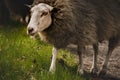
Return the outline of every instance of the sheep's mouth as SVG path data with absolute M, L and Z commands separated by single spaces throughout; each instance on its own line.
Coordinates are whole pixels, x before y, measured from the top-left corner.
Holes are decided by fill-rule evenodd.
M 35 32 L 33 33 L 29 33 L 30 36 L 34 36 L 38 33 Z

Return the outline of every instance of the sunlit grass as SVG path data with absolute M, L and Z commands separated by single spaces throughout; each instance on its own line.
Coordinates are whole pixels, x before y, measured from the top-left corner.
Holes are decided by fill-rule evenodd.
M 82 78 L 78 75 L 76 73 L 76 69 L 77 69 L 76 65 L 77 65 L 75 60 L 70 57 L 71 55 L 69 52 L 65 51 L 60 51 L 60 53 L 58 57 L 57 66 L 55 74 L 52 74 L 48 72 L 51 60 L 51 54 L 52 46 L 47 44 L 40 41 L 40 39 L 30 39 L 30 38 L 26 33 L 26 26 L 23 25 L 18 23 L 14 23 L 14 24 L 11 25 L 11 24 L 3 26 L 0 26 L 0 80 L 86 80 L 86 78 Z M 60 60 L 65 53 L 67 53 L 67 58 L 63 59 L 64 60 L 64 64 L 61 63 Z

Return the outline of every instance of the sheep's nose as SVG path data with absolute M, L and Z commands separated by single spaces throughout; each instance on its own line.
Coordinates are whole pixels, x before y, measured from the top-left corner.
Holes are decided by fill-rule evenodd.
M 35 30 L 33 28 L 28 28 L 28 34 L 30 34 Z

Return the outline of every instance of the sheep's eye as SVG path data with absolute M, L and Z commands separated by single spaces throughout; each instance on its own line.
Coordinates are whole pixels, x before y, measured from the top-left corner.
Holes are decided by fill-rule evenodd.
M 31 16 L 33 13 L 34 12 L 31 12 Z
M 47 15 L 49 13 L 47 12 L 43 12 L 41 15 L 41 17 Z

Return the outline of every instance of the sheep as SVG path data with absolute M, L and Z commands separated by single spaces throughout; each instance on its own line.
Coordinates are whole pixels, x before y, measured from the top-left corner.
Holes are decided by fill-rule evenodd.
M 108 48 L 109 46 L 108 52 L 104 61 L 103 66 L 99 74 L 100 75 L 105 75 L 107 70 L 108 62 L 113 50 L 118 46 L 119 41 L 120 37 L 119 33 L 120 29 L 120 6 L 118 1 L 110 0 L 63 0 L 40 0 L 38 4 L 34 5 L 31 9 L 31 18 L 29 23 L 27 27 L 27 32 L 30 36 L 34 36 L 35 35 L 38 33 L 40 36 L 41 40 L 45 41 L 53 45 L 52 56 L 53 54 L 51 65 L 49 71 L 54 73 L 56 66 L 55 67 L 56 57 L 60 49 L 65 49 L 71 46 L 72 45 L 76 45 L 77 49 L 77 53 L 79 57 L 78 73 L 82 74 L 84 73 L 83 66 L 83 60 L 82 58 L 85 46 L 89 45 L 93 45 L 94 52 L 93 61 L 91 69 L 91 73 L 95 75 L 98 71 L 97 63 L 98 47 L 98 43 L 104 41 L 104 40 L 108 40 L 109 42 Z
M 16 14 L 21 17 L 21 21 L 25 22 L 29 22 L 27 21 L 26 20 L 26 16 L 30 17 L 29 16 L 30 10 L 29 12 L 30 8 L 25 5 L 31 5 L 32 4 L 34 0 L 4 0 L 6 5 L 10 12 L 14 13 L 15 14 Z

